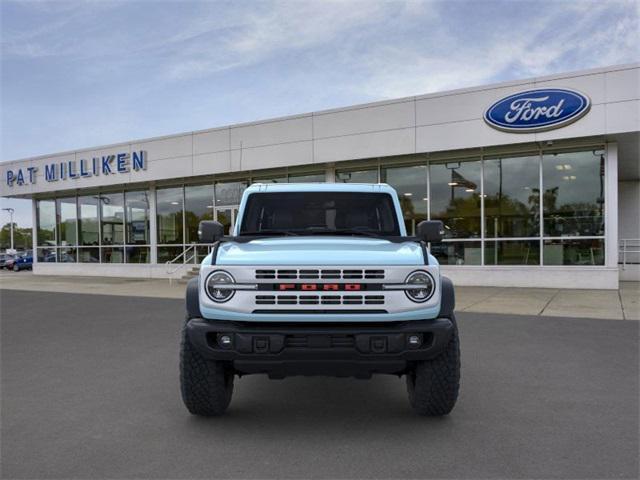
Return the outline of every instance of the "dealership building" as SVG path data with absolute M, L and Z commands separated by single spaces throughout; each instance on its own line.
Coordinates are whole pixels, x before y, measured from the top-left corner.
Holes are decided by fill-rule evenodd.
M 235 222 L 242 191 L 252 183 L 289 182 L 329 182 L 386 183 L 397 189 L 409 235 L 423 219 L 440 219 L 446 227 L 445 243 L 430 247 L 446 273 L 459 285 L 595 288 L 617 288 L 619 280 L 640 280 L 640 65 L 623 65 L 423 95 L 96 147 L 0 163 L 0 196 L 33 199 L 34 272 L 38 274 L 146 277 L 177 277 L 208 252 L 208 245 L 195 245 L 200 220 L 216 219 L 228 227 Z

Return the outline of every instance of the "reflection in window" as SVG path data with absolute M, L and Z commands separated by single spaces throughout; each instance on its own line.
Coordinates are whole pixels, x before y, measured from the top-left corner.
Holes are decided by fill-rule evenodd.
M 135 244 L 142 245 L 150 243 L 149 232 L 150 213 L 149 206 L 148 191 L 129 191 L 125 193 L 126 244 Z
M 543 259 L 544 265 L 604 265 L 604 239 L 558 239 L 556 240 L 545 240 L 543 248 L 544 250 Z
M 94 245 L 99 245 L 98 205 L 98 196 L 82 196 L 78 198 L 79 220 L 79 245 L 83 245 L 87 246 Z
M 105 194 L 100 196 L 101 212 L 102 245 L 122 245 L 124 242 L 124 197 L 123 193 L 113 193 L 111 194 Z
M 496 237 L 526 237 L 539 236 L 540 228 L 539 179 L 539 155 L 522 157 L 487 159 L 484 164 L 484 188 L 485 234 L 487 238 Z
M 72 197 L 68 198 L 56 199 L 58 214 L 58 244 L 62 246 L 73 245 L 77 245 L 77 235 L 76 231 L 77 223 L 76 197 Z
M 252 179 L 252 183 L 287 183 L 287 179 L 286 175 L 282 175 L 284 176 L 273 176 L 257 177 L 253 177 Z
M 126 263 L 150 263 L 150 247 L 125 246 Z
M 475 238 L 481 235 L 480 222 L 481 205 L 480 190 L 480 160 L 475 161 L 442 163 L 430 165 L 431 220 L 442 220 L 445 226 L 446 238 Z
M 121 247 L 103 247 L 100 249 L 101 253 L 101 263 L 123 263 L 124 259 L 124 249 Z
M 427 189 L 427 167 L 423 165 L 402 167 L 387 168 L 382 171 L 382 181 L 389 184 L 396 189 L 399 199 L 408 236 L 409 235 L 414 235 L 416 226 L 419 222 L 427 219 L 428 204 Z
M 37 248 L 37 261 L 41 263 L 45 262 L 48 263 L 57 262 L 56 253 L 56 248 L 44 247 L 46 248 Z
M 215 193 L 216 205 L 220 206 L 233 205 L 239 205 L 242 194 L 249 184 L 245 180 L 240 182 L 235 182 L 215 183 Z
M 156 191 L 157 205 L 157 216 L 158 244 L 183 244 L 183 191 L 182 187 L 169 188 L 159 189 Z
M 581 152 L 547 154 L 543 155 L 543 194 L 544 236 L 595 236 L 604 235 L 604 168 L 605 160 L 602 151 L 587 151 Z
M 62 247 L 57 249 L 58 258 L 57 256 L 57 261 L 61 263 L 72 263 L 76 262 L 76 248 Z
M 82 263 L 99 263 L 100 259 L 99 247 L 82 247 L 77 250 L 78 261 Z
M 539 265 L 540 261 L 539 240 L 511 241 L 493 241 L 487 240 L 485 243 L 485 265 Z
M 181 246 L 179 247 L 157 247 L 157 263 L 165 263 L 174 259 L 181 254 L 183 250 Z
M 315 172 L 317 173 L 297 174 L 290 174 L 288 178 L 289 183 L 324 183 L 326 180 L 326 176 L 324 172 Z
M 336 171 L 336 183 L 378 183 L 378 173 L 377 169 L 362 170 L 356 171 Z
M 213 219 L 213 185 L 202 185 L 198 186 L 185 186 L 185 213 L 186 236 L 185 243 L 194 243 L 198 241 L 198 234 L 197 236 L 198 226 L 200 221 Z
M 430 250 L 431 254 L 436 257 L 439 262 L 444 265 L 481 265 L 481 242 L 477 241 L 459 241 L 457 242 L 450 242 L 432 243 Z
M 52 200 L 39 200 L 37 203 L 37 244 L 45 246 L 54 246 L 56 243 L 56 203 Z

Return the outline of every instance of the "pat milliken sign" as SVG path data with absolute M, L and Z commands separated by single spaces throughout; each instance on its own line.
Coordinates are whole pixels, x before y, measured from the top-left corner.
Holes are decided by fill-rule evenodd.
M 498 100 L 485 111 L 484 120 L 491 127 L 502 131 L 514 133 L 530 133 L 560 128 L 578 120 L 589 111 L 591 104 L 589 96 L 572 89 L 547 88 L 543 89 L 536 89 L 520 92 Z
M 98 176 L 106 176 L 124 174 L 134 171 L 146 170 L 147 162 L 147 156 L 146 151 L 141 150 L 130 153 L 119 153 L 86 159 L 53 162 L 42 166 L 43 170 L 42 175 L 45 181 L 50 182 L 64 181 L 70 179 L 80 179 Z M 10 169 L 5 172 L 5 182 L 9 187 L 35 184 L 38 177 L 39 167 L 31 166 L 23 168 Z

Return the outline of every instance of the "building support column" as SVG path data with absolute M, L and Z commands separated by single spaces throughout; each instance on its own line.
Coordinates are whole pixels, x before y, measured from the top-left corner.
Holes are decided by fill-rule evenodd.
M 618 226 L 618 146 L 616 142 L 606 144 L 605 159 L 605 263 L 605 267 L 618 268 L 619 255 Z
M 325 179 L 326 183 L 335 183 L 336 178 L 335 175 L 335 165 L 334 163 L 330 163 L 326 165 L 325 175 Z
M 149 192 L 148 196 L 149 202 L 150 228 L 150 258 L 151 264 L 157 264 L 157 218 L 156 195 L 156 189 L 154 185 L 149 186 Z
M 33 265 L 34 263 L 33 270 L 36 274 L 36 264 L 38 263 L 37 258 L 37 200 L 32 198 L 32 251 Z

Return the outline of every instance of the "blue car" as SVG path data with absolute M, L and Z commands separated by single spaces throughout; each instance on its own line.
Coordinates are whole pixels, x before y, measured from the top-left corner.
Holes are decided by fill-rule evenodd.
M 33 256 L 31 252 L 27 252 L 20 254 L 13 259 L 12 265 L 6 268 L 10 268 L 15 272 L 22 270 L 28 270 L 32 269 L 33 265 Z
M 199 241 L 211 246 L 211 252 L 202 262 L 199 275 L 188 283 L 186 295 L 187 320 L 182 333 L 180 366 L 181 394 L 186 407 L 193 414 L 206 416 L 223 414 L 231 399 L 235 375 L 266 374 L 271 378 L 305 375 L 369 378 L 373 373 L 406 376 L 409 401 L 417 413 L 434 417 L 449 414 L 457 400 L 460 377 L 460 356 L 452 282 L 441 274 L 438 262 L 427 247 L 441 241 L 445 230 L 441 221 L 423 221 L 416 228 L 417 235 L 408 237 L 397 192 L 386 184 L 255 184 L 243 192 L 238 217 L 230 236 L 224 236 L 223 224 L 208 220 L 199 224 Z

